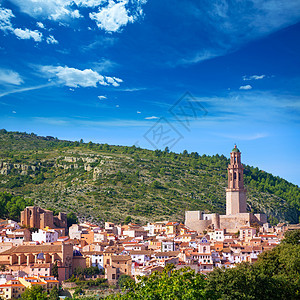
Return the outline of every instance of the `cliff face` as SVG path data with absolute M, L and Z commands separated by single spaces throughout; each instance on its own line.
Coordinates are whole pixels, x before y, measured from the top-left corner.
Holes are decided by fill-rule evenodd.
M 4 175 L 8 175 L 12 173 L 23 175 L 28 175 L 28 171 L 32 171 L 34 172 L 38 170 L 39 169 L 39 165 L 28 165 L 15 163 L 15 164 L 9 162 L 1 161 L 0 162 L 0 174 Z
M 156 150 L 152 151 L 133 147 L 111 146 L 104 144 L 100 144 L 72 142 L 40 137 L 33 134 L 0 131 L 0 191 L 7 191 L 17 195 L 24 195 L 33 199 L 36 205 L 68 212 L 76 211 L 81 218 L 98 221 L 118 221 L 123 220 L 129 215 L 137 222 L 171 219 L 180 221 L 184 221 L 184 212 L 188 210 L 198 210 L 225 214 L 225 190 L 227 186 L 227 173 L 228 159 L 224 156 L 216 155 L 212 157 L 195 153 L 189 153 L 179 154 Z M 284 180 L 252 167 L 245 166 L 244 176 L 247 192 L 247 210 L 255 213 L 259 212 L 266 213 L 271 221 L 289 220 L 294 223 L 299 221 L 300 192 L 298 187 Z

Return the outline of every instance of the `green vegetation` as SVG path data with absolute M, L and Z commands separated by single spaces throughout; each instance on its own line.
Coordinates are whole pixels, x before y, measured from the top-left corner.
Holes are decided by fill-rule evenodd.
M 24 300 L 46 300 L 48 299 L 47 294 L 41 286 L 33 286 L 30 288 L 26 288 L 25 292 L 21 295 L 21 299 Z
M 3 193 L 0 192 L 0 218 L 8 218 L 16 221 L 20 221 L 20 212 L 24 210 L 26 206 L 28 206 L 33 205 L 33 201 L 30 199 L 26 199 L 25 200 L 23 196 L 13 196 L 10 194 L 5 192 Z
M 61 299 L 59 297 L 59 292 L 56 286 L 54 286 L 51 290 L 49 296 L 49 298 L 47 299 L 52 300 L 57 300 Z
M 124 274 L 123 274 L 119 277 L 118 282 L 118 284 L 119 288 L 126 288 L 126 286 L 131 285 L 133 282 L 134 284 L 134 279 L 131 278 L 131 276 Z
M 83 275 L 88 276 L 92 276 L 100 274 L 102 274 L 102 269 L 101 271 L 98 267 L 94 266 L 96 267 L 91 266 L 91 267 L 84 268 L 80 267 L 78 267 L 75 269 L 73 274 L 76 276 Z
M 0 192 L 11 193 L 14 200 L 20 195 L 22 200 L 31 202 L 28 198 L 32 199 L 34 204 L 57 211 L 63 211 L 68 213 L 70 224 L 76 221 L 72 213 L 76 212 L 79 218 L 99 223 L 106 221 L 119 222 L 130 221 L 140 223 L 170 219 L 183 221 L 185 210 L 203 210 L 207 212 L 225 213 L 225 189 L 227 185 L 227 171 L 228 159 L 222 155 L 206 156 L 195 152 L 189 153 L 185 150 L 182 154 L 170 152 L 169 149 L 152 151 L 135 147 L 117 146 L 81 142 L 62 141 L 52 137 L 41 137 L 31 134 L 0 130 Z M 248 193 L 248 211 L 267 213 L 270 222 L 274 224 L 280 221 L 299 222 L 300 210 L 300 190 L 298 186 L 253 167 L 245 166 L 245 182 Z M 4 217 L 17 214 L 6 210 Z
M 147 277 L 141 277 L 139 282 L 129 281 L 125 282 L 125 286 L 124 291 L 127 293 L 108 297 L 105 299 L 122 299 L 126 300 L 142 299 L 165 300 L 169 299 L 176 300 L 191 300 L 206 299 L 205 282 L 205 276 L 188 269 L 176 270 L 174 266 L 170 264 L 160 273 L 156 272 Z

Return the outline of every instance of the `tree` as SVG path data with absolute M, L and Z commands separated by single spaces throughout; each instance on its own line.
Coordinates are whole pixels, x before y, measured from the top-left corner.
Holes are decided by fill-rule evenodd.
M 300 243 L 300 230 L 293 230 L 291 231 L 287 231 L 285 234 L 284 238 L 283 243 L 295 245 L 299 245 Z
M 33 286 L 30 288 L 26 288 L 24 293 L 21 295 L 21 299 L 26 300 L 46 300 L 48 299 L 47 294 L 41 286 Z
M 134 281 L 131 277 L 131 276 L 124 274 L 123 274 L 119 277 L 118 282 L 118 286 L 121 288 L 123 288 L 127 286 L 132 284 Z M 131 283 L 128 282 L 131 281 Z
M 127 216 L 124 221 L 125 224 L 128 224 L 132 222 L 132 220 L 131 216 Z
M 6 266 L 7 265 L 1 264 L 0 267 L 0 271 L 3 272 L 7 271 L 8 270 Z
M 51 290 L 49 296 L 49 300 L 59 300 L 60 298 L 59 299 L 59 294 L 58 290 L 56 286 L 54 286 Z
M 232 269 L 216 269 L 207 276 L 207 292 L 210 299 L 263 299 L 268 300 L 295 299 L 299 299 L 300 295 L 300 245 L 286 244 L 283 243 L 270 251 L 266 251 L 259 255 L 257 262 L 253 264 L 245 263 L 240 264 Z
M 206 299 L 205 284 L 206 286 L 205 277 L 203 274 L 196 273 L 192 270 L 188 268 L 184 268 L 176 271 L 174 265 L 168 264 L 161 273 L 157 272 L 152 273 L 150 276 L 139 277 L 140 282 L 136 283 L 128 280 L 124 284 L 123 290 L 128 292 L 124 294 L 119 294 L 115 296 L 109 296 L 108 299 L 132 300 L 139 299 L 153 299 L 170 300 L 168 299 L 177 300 L 193 300 Z
M 52 275 L 57 278 L 58 278 L 58 266 L 56 261 L 53 266 L 51 272 L 52 270 Z
M 75 213 L 73 212 L 71 212 L 67 214 L 67 226 L 69 227 L 73 225 L 73 224 L 77 224 L 78 223 L 78 219 Z

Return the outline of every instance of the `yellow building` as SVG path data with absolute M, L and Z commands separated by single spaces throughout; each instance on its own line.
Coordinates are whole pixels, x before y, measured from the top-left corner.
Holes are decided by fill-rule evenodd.
M 0 298 L 3 299 L 15 299 L 20 298 L 22 293 L 24 292 L 26 287 L 18 280 L 10 280 L 5 284 L 0 285 Z

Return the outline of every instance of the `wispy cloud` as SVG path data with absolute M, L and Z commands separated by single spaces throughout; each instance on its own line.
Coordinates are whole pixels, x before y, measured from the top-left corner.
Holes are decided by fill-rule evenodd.
M 255 134 L 250 134 L 234 135 L 235 134 L 229 135 L 219 134 L 219 136 L 227 138 L 231 140 L 238 141 L 249 141 L 266 138 L 267 137 L 270 135 L 266 133 L 253 133 Z
M 98 97 L 99 100 L 106 99 L 108 98 L 105 96 L 101 96 L 103 95 L 99 96 Z
M 39 123 L 43 123 L 45 124 L 61 126 L 64 125 L 69 125 L 72 123 L 68 120 L 66 120 L 57 118 L 41 117 L 34 117 L 33 119 Z
M 254 80 L 258 80 L 262 79 L 266 77 L 266 75 L 256 75 L 246 76 L 247 75 L 243 76 L 243 80 L 246 81 Z
M 150 117 L 145 117 L 146 121 L 147 120 L 159 119 L 160 118 L 156 116 L 152 116 Z
M 0 69 L 0 82 L 6 84 L 20 85 L 21 84 L 24 82 L 19 73 L 16 72 L 8 69 Z
M 224 51 L 219 51 L 212 49 L 206 49 L 206 50 L 198 52 L 193 55 L 180 59 L 175 63 L 171 62 L 169 63 L 171 66 L 184 65 L 194 64 L 197 63 L 214 58 L 224 54 Z
M 18 89 L 8 91 L 0 94 L 0 98 L 11 94 L 27 92 L 28 91 L 40 89 L 48 87 L 54 85 L 54 83 L 50 83 L 46 84 L 40 85 L 29 87 Z
M 235 0 L 231 1 L 215 0 L 204 0 L 202 1 L 190 1 L 187 5 L 184 1 L 180 7 L 176 6 L 176 10 L 180 9 L 184 11 L 187 19 L 201 27 L 201 32 L 195 30 L 195 34 L 199 34 L 198 43 L 196 40 L 194 45 L 198 45 L 198 49 L 194 50 L 196 47 L 191 51 L 183 47 L 184 51 L 178 52 L 174 54 L 181 57 L 174 65 L 181 65 L 197 63 L 234 52 L 246 43 L 270 34 L 283 28 L 297 23 L 300 19 L 300 2 L 297 0 L 284 1 L 278 0 L 257 0 L 245 1 Z M 209 39 L 202 39 L 203 31 L 209 34 Z
M 148 88 L 142 87 L 138 88 L 123 88 L 119 89 L 119 91 L 126 92 L 133 92 L 146 90 Z

